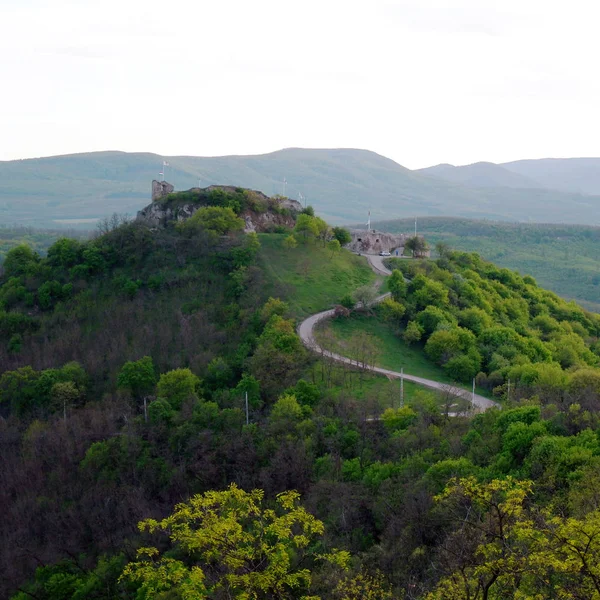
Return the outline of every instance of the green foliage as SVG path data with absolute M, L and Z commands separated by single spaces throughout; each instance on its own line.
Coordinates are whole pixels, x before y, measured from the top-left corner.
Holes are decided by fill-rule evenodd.
M 39 255 L 32 250 L 27 244 L 20 244 L 8 251 L 5 257 L 3 264 L 4 273 L 6 277 L 17 277 L 21 275 L 31 275 L 35 273 L 40 260 Z
M 388 287 L 392 295 L 393 299 L 397 302 L 401 302 L 406 296 L 407 286 L 402 272 L 397 269 L 393 269 L 392 273 L 388 279 Z
M 298 244 L 296 239 L 294 235 L 290 235 L 285 238 L 285 239 L 283 243 L 284 248 L 288 249 L 289 250 L 297 247 Z
M 296 220 L 295 233 L 299 236 L 306 242 L 311 237 L 317 237 L 319 234 L 319 227 L 316 218 L 305 212 L 300 214 L 299 214 Z
M 332 233 L 333 237 L 338 241 L 341 246 L 348 244 L 353 240 L 350 233 L 346 228 L 342 227 L 332 227 Z
M 244 226 L 244 221 L 237 217 L 233 209 L 229 207 L 213 206 L 207 206 L 199 209 L 188 219 L 179 224 L 180 230 L 191 233 L 200 229 L 218 235 L 225 235 L 234 232 L 243 230 Z
M 340 242 L 336 239 L 331 239 L 327 244 L 327 248 L 331 254 L 332 258 L 334 256 L 333 255 L 340 252 L 341 248 Z
M 274 509 L 264 506 L 262 490 L 245 492 L 233 485 L 226 490 L 193 496 L 188 502 L 178 505 L 172 515 L 160 521 L 149 519 L 139 524 L 140 530 L 167 535 L 177 558 L 162 554 L 155 548 L 143 548 L 138 551 L 138 561 L 128 564 L 123 572 L 122 580 L 135 582 L 139 587 L 138 598 L 153 598 L 159 593 L 170 592 L 178 597 L 197 599 L 215 597 L 223 593 L 235 597 L 257 598 L 266 597 L 292 598 L 298 590 L 309 590 L 312 578 L 310 570 L 300 564 L 306 556 L 315 555 L 310 544 L 324 532 L 323 524 L 299 506 L 297 492 L 286 492 L 279 495 Z M 345 566 L 347 559 L 345 553 L 324 557 L 328 560 Z
M 183 403 L 189 400 L 194 401 L 198 399 L 198 389 L 200 385 L 200 379 L 187 368 L 180 368 L 161 374 L 156 387 L 157 396 L 166 401 L 176 410 L 180 409 Z M 220 368 L 216 367 L 217 371 Z
M 382 418 L 384 425 L 389 432 L 394 432 L 407 429 L 411 425 L 417 420 L 417 414 L 413 409 L 407 406 L 396 409 L 389 408 L 384 411 Z
M 146 356 L 136 361 L 129 361 L 124 364 L 119 372 L 117 380 L 118 386 L 129 390 L 133 396 L 139 399 L 150 394 L 153 391 L 157 381 L 155 369 L 151 356 Z
M 261 320 L 265 323 L 269 321 L 275 314 L 281 317 L 285 316 L 289 309 L 289 305 L 285 302 L 278 298 L 270 297 L 265 304 L 261 310 L 260 315 Z
M 403 336 L 404 341 L 409 345 L 420 341 L 424 332 L 424 328 L 418 323 L 414 321 L 409 321 L 406 326 Z
M 80 257 L 82 250 L 82 245 L 78 240 L 70 238 L 59 238 L 48 250 L 48 260 L 51 265 L 66 268 L 70 268 L 79 262 Z
M 379 304 L 379 307 L 385 320 L 395 326 L 400 326 L 406 310 L 402 304 L 392 298 L 387 298 Z

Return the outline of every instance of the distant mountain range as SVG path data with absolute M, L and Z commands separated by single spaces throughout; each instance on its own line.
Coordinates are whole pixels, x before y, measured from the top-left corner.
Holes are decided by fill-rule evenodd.
M 284 193 L 294 199 L 304 199 L 333 224 L 366 221 L 370 209 L 373 221 L 414 216 L 456 216 L 508 221 L 600 224 L 600 158 L 526 160 L 503 164 L 483 163 L 459 167 L 443 165 L 412 171 L 374 152 L 352 149 L 297 149 L 293 148 L 262 155 L 211 157 L 167 157 L 146 153 L 100 152 L 0 162 L 0 224 L 19 224 L 54 227 L 58 224 L 89 226 L 96 219 L 118 212 L 132 215 L 150 202 L 150 180 L 158 178 L 164 161 L 169 162 L 164 175 L 179 191 L 199 185 L 226 184 L 257 189 L 271 195 Z
M 524 160 L 499 164 L 480 162 L 464 166 L 456 166 L 448 164 L 442 164 L 418 170 L 421 174 L 472 187 L 499 187 L 551 189 L 588 195 L 600 195 L 600 158 L 577 158 Z

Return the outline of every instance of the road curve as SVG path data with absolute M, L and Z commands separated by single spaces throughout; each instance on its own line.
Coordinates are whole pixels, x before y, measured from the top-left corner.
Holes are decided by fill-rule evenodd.
M 373 366 L 362 366 L 358 361 L 340 355 L 322 348 L 315 339 L 314 330 L 319 321 L 334 317 L 335 310 L 331 309 L 310 316 L 300 323 L 298 327 L 298 333 L 304 345 L 312 351 L 338 362 L 358 367 L 393 378 L 400 378 L 402 375 L 404 379 L 435 390 L 450 392 L 457 396 L 467 397 L 472 400 L 473 407 L 480 411 L 499 406 L 496 402 L 477 394 L 473 395 L 464 389 L 436 381 L 408 374 Z M 371 267 L 377 274 L 390 275 L 391 271 L 383 264 L 383 257 L 368 255 L 366 257 Z M 391 294 L 387 293 L 375 299 L 375 303 L 380 302 Z

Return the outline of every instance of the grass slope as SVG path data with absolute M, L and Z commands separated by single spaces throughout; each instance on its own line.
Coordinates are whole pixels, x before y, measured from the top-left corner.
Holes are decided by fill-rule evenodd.
M 600 311 L 600 228 L 574 225 L 521 224 L 446 218 L 424 218 L 419 220 L 418 227 L 432 245 L 438 242 L 445 242 L 455 249 L 476 252 L 487 260 L 535 277 L 539 284 L 566 298 L 575 300 L 590 310 Z M 404 219 L 374 224 L 379 229 L 391 232 L 409 232 L 414 225 L 414 220 Z
M 389 325 L 374 317 L 358 313 L 353 313 L 350 318 L 328 320 L 322 323 L 317 330 L 317 338 L 322 345 L 332 351 L 354 359 L 351 347 L 350 341 L 353 336 L 361 332 L 366 332 L 372 336 L 379 350 L 375 363 L 377 366 L 399 372 L 403 368 L 409 374 L 430 379 L 458 387 L 465 387 L 452 381 L 441 368 L 433 363 L 424 355 L 423 344 L 407 345 L 404 340 L 393 332 Z M 405 382 L 405 392 L 411 395 L 405 398 L 410 399 L 416 390 L 424 388 L 409 382 Z M 486 390 L 478 390 L 482 395 L 487 395 Z
M 333 255 L 319 244 L 314 242 L 299 245 L 293 249 L 286 249 L 283 245 L 286 234 L 263 234 L 259 236 L 261 244 L 259 263 L 269 281 L 271 295 L 286 297 L 295 316 L 302 317 L 330 308 L 333 304 L 338 303 L 343 296 L 351 293 L 359 287 L 374 282 L 376 277 L 366 263 L 365 259 L 357 256 L 345 250 Z
M 165 157 L 170 163 L 165 176 L 179 191 L 198 185 L 229 184 L 261 190 L 270 195 L 282 193 L 284 177 L 288 183 L 285 194 L 296 199 L 300 191 L 327 221 L 337 223 L 363 221 L 370 208 L 373 218 L 391 218 L 412 215 L 457 215 L 478 218 L 541 220 L 557 222 L 596 222 L 600 198 L 542 189 L 476 188 L 435 178 L 407 169 L 387 158 L 366 150 L 344 149 L 297 149 L 292 148 L 262 155 L 213 157 L 166 157 L 145 153 L 101 152 L 15 161 L 0 162 L 0 223 L 54 226 L 60 221 L 101 218 L 114 212 L 134 214 L 150 201 L 150 180 L 158 178 Z

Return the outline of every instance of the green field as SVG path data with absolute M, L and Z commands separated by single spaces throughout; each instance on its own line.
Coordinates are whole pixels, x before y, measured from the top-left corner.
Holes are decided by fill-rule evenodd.
M 376 345 L 379 350 L 375 360 L 376 366 L 385 368 L 399 372 L 403 367 L 405 373 L 430 379 L 465 389 L 469 386 L 454 383 L 441 368 L 428 360 L 424 354 L 422 344 L 408 346 L 401 337 L 397 336 L 388 325 L 375 317 L 355 312 L 347 319 L 341 318 L 324 321 L 316 330 L 316 337 L 320 344 L 332 351 L 351 358 L 355 358 L 350 343 L 351 337 L 360 332 L 365 332 L 371 335 Z M 486 390 L 477 389 L 477 393 L 485 396 L 489 395 Z
M 334 334 L 335 342 L 329 349 L 354 359 L 349 341 L 357 332 L 366 332 L 373 336 L 379 349 L 376 362 L 377 366 L 397 371 L 404 367 L 406 373 L 447 383 L 452 383 L 441 368 L 429 361 L 424 355 L 422 345 L 408 346 L 399 336 L 395 335 L 390 326 L 374 317 L 354 312 L 351 317 L 346 319 L 332 319 L 324 322 L 317 331 L 317 339 L 324 339 L 323 333 L 330 332 Z
M 454 249 L 479 253 L 482 257 L 499 265 L 533 276 L 541 286 L 548 288 L 566 299 L 573 299 L 589 310 L 600 311 L 600 227 L 573 225 L 560 225 L 509 223 L 451 218 L 431 218 L 418 219 L 418 228 L 432 247 L 438 242 L 444 242 Z M 404 219 L 374 224 L 379 229 L 393 233 L 411 231 L 415 220 Z
M 259 234 L 261 245 L 259 263 L 267 275 L 271 287 L 269 291 L 272 296 L 286 296 L 295 317 L 303 317 L 330 308 L 333 304 L 338 303 L 344 295 L 350 294 L 360 287 L 374 282 L 376 278 L 363 257 L 359 257 L 345 250 L 333 255 L 319 243 L 312 241 L 305 244 L 299 243 L 296 248 L 287 249 L 282 245 L 287 234 Z

